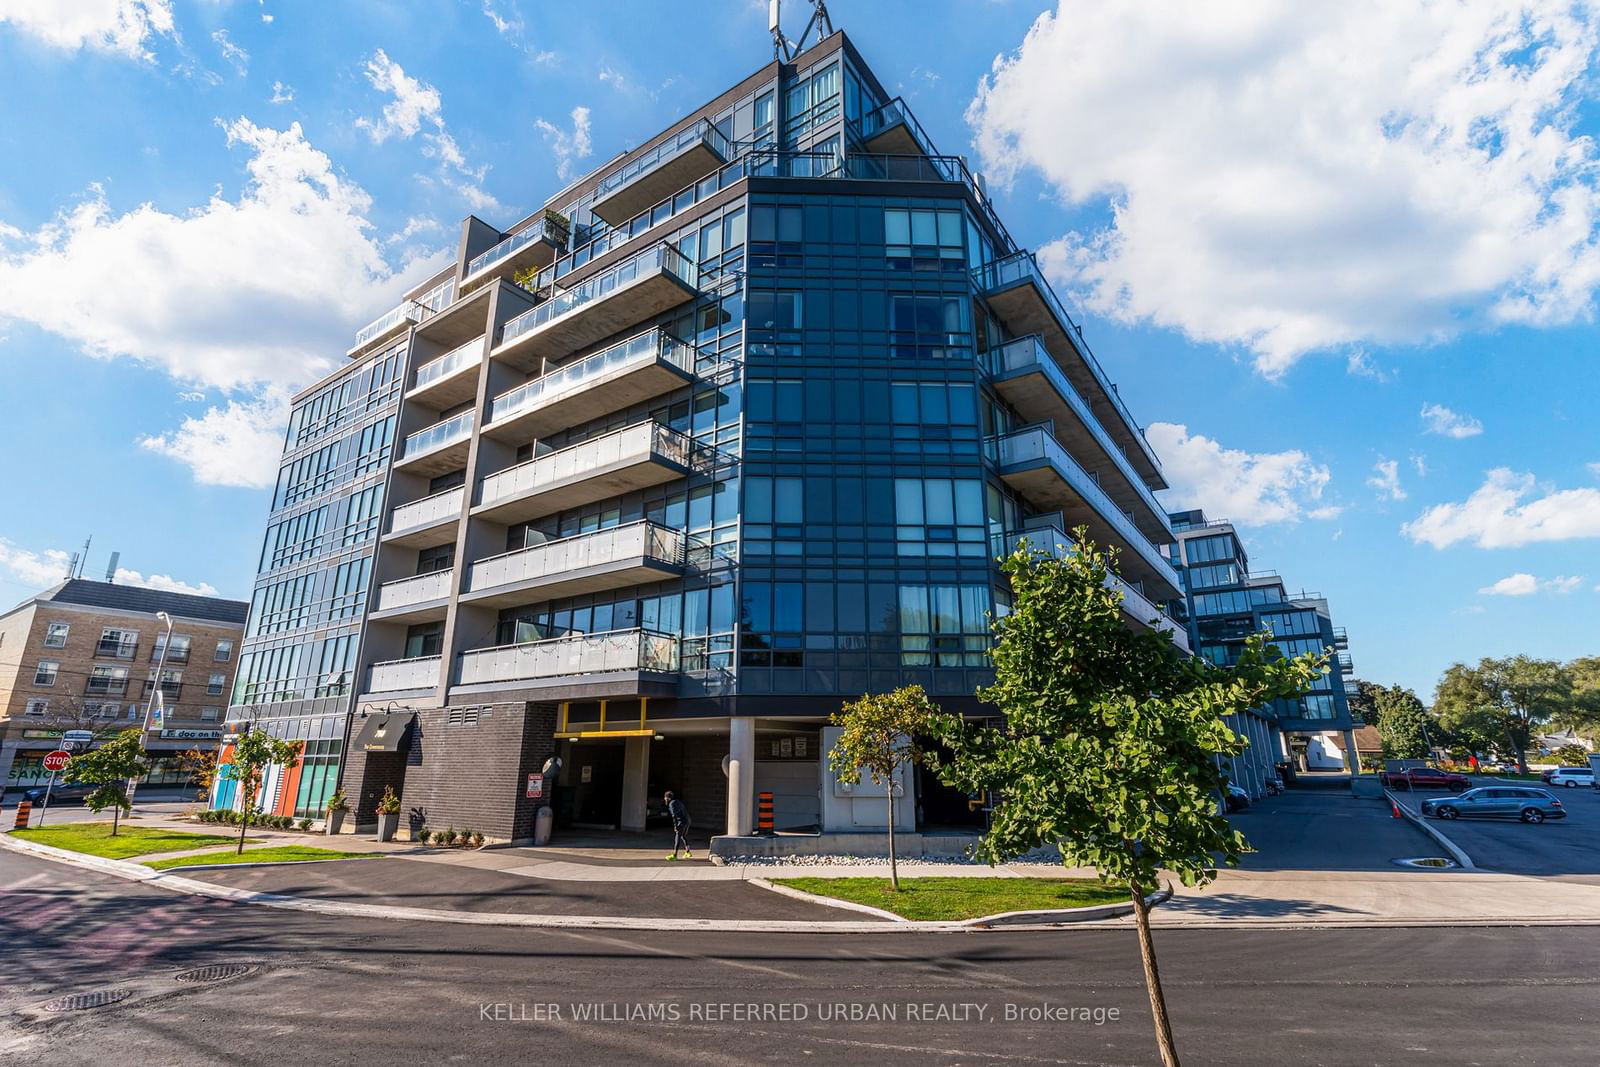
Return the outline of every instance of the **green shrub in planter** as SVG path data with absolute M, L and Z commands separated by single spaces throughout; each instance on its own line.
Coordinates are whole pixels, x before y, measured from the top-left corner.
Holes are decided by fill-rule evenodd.
M 299 830 L 303 832 L 309 832 L 312 828 L 313 820 L 310 818 L 302 818 L 298 825 Z
M 484 844 L 485 838 L 481 832 L 473 831 L 471 834 L 471 847 L 475 848 L 479 848 Z
M 461 831 L 458 843 L 463 847 L 469 847 L 473 836 L 476 832 L 468 828 Z
M 428 844 L 433 836 L 433 832 L 425 828 L 418 830 L 415 836 L 418 841 L 423 844 Z
M 457 831 L 453 828 L 448 828 L 437 836 L 440 843 L 448 847 L 454 845 L 457 838 Z

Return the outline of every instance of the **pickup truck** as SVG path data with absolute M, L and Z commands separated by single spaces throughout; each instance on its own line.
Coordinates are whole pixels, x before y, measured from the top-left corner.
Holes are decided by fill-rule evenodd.
M 1471 787 L 1470 781 L 1466 776 L 1433 768 L 1421 767 L 1408 770 L 1398 770 L 1385 772 L 1383 776 L 1384 784 L 1389 788 L 1438 788 L 1456 791 L 1463 791 Z

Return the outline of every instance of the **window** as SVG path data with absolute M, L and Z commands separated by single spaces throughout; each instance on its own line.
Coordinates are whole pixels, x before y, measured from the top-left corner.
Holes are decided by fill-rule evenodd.
M 119 713 L 120 709 L 120 705 L 113 702 L 108 702 L 95 705 L 87 705 L 99 718 L 108 719 L 116 717 Z
M 192 639 L 189 635 L 174 634 L 171 639 L 171 646 L 166 659 L 167 663 L 184 663 L 188 661 Z M 151 662 L 157 662 L 161 661 L 161 652 L 167 642 L 165 632 L 158 634 L 154 643 L 151 654 Z
M 891 268 L 905 270 L 950 270 L 959 271 L 963 269 L 962 213 L 958 211 L 913 210 L 890 208 L 884 211 L 885 239 L 885 256 Z
M 208 695 L 220 695 L 224 693 L 226 685 L 226 673 L 210 673 L 208 680 L 207 691 Z
M 202 721 L 217 721 L 220 717 L 221 708 L 214 706 L 206 706 L 201 709 L 200 717 Z
M 747 307 L 747 322 L 750 329 L 784 332 L 792 332 L 800 329 L 802 322 L 802 293 L 790 290 L 776 291 L 753 290 L 748 294 Z
M 440 655 L 442 651 L 443 622 L 438 621 L 412 626 L 408 629 L 405 648 L 405 658 L 427 657 Z
M 902 556 L 961 556 L 980 557 L 986 555 L 983 503 L 983 483 L 976 479 L 928 479 L 903 478 L 895 480 L 895 520 L 897 524 L 898 554 Z
M 1234 538 L 1228 534 L 1188 540 L 1185 544 L 1185 554 L 1189 564 L 1212 562 L 1217 562 L 1235 559 L 1237 554 L 1234 548 Z
M 418 556 L 417 574 L 420 575 L 450 570 L 453 565 L 455 548 L 454 543 L 426 548 L 419 551 Z
M 1309 719 L 1332 719 L 1337 717 L 1337 710 L 1334 703 L 1334 698 L 1330 695 L 1309 695 L 1299 698 L 1303 717 Z
M 964 355 L 970 356 L 971 348 L 967 312 L 970 306 L 966 300 L 955 296 L 912 294 L 890 294 L 889 302 L 892 354 L 898 358 L 946 359 Z
M 119 628 L 108 627 L 103 630 L 96 649 L 96 656 L 124 659 L 134 658 L 138 642 L 138 632 Z
M 182 678 L 182 671 L 170 668 L 161 671 L 161 688 L 164 700 L 169 703 L 177 700 L 181 694 Z M 145 699 L 149 698 L 153 690 L 156 672 L 153 668 L 144 684 L 143 692 Z
M 219 640 L 214 653 L 214 661 L 219 662 L 227 662 L 232 658 L 234 641 L 230 640 Z
M 354 665 L 356 646 L 356 635 L 347 634 L 323 640 L 319 661 L 316 695 L 320 697 L 342 695 L 348 692 Z
M 47 714 L 48 710 L 48 700 L 44 698 L 29 698 L 25 707 L 25 714 L 29 716 L 43 716 Z
M 59 673 L 59 661 L 40 661 L 37 665 L 34 680 L 34 686 L 55 686 Z
M 48 624 L 44 640 L 44 646 L 50 648 L 60 648 L 65 647 L 70 627 L 67 623 L 53 622 Z
M 129 669 L 125 667 L 115 667 L 95 664 L 91 669 L 85 693 L 100 695 L 123 695 L 126 691 Z

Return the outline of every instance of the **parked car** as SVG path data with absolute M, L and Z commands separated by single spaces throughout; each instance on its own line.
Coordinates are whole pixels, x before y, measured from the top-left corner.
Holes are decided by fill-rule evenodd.
M 1447 772 L 1434 768 L 1420 767 L 1407 770 L 1387 771 L 1384 775 L 1384 784 L 1390 788 L 1438 788 L 1461 792 L 1471 788 L 1471 783 L 1468 777 L 1459 773 Z
M 1500 818 L 1517 818 L 1526 823 L 1541 823 L 1548 819 L 1565 818 L 1567 813 L 1561 803 L 1547 790 L 1530 786 L 1488 786 L 1470 789 L 1457 796 L 1425 800 L 1420 806 L 1423 816 L 1448 820 L 1467 817 Z
M 49 792 L 51 803 L 81 801 L 97 788 L 93 785 L 78 783 L 69 784 L 58 782 Z M 25 788 L 20 797 L 36 805 L 43 803 L 48 786 L 41 785 Z
M 1595 775 L 1592 769 L 1587 767 L 1561 767 L 1554 770 L 1548 778 L 1544 779 L 1549 785 L 1570 788 L 1581 786 L 1593 786 L 1595 782 Z
M 1226 787 L 1227 792 L 1226 799 L 1226 810 L 1231 813 L 1241 811 L 1249 807 L 1251 802 L 1248 793 L 1240 787 L 1229 782 Z

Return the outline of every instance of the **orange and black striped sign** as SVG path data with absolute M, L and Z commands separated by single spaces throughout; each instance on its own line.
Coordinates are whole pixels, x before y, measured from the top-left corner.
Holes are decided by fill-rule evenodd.
M 31 802 L 27 800 L 21 800 L 16 811 L 16 820 L 13 829 L 18 830 L 27 829 L 31 818 Z
M 773 834 L 775 824 L 774 801 L 774 793 L 765 791 L 758 794 L 758 831 L 763 834 Z

